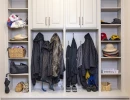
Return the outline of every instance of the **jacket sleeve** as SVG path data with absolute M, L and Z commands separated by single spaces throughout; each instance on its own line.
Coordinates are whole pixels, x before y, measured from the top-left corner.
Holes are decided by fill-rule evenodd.
M 35 51 L 34 46 L 34 42 L 33 44 L 32 56 L 31 61 L 31 76 L 32 84 L 35 85 L 36 84 L 36 80 L 34 74 L 35 74 L 34 71 L 35 70 L 34 67 L 34 55 L 33 55 Z
M 61 52 L 61 53 L 60 66 L 61 67 L 60 70 L 60 78 L 63 79 L 63 76 L 65 69 L 64 59 L 63 54 L 63 48 Z

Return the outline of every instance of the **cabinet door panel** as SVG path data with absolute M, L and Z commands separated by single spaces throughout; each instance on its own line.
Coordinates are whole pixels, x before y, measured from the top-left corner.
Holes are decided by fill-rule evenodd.
M 88 27 L 95 28 L 96 28 L 96 20 L 97 22 L 96 18 L 97 18 L 96 14 L 97 16 L 96 11 L 97 13 L 96 8 L 96 0 L 81 0 L 81 9 L 82 23 L 82 27 L 86 27 L 90 28 Z
M 67 17 L 66 15 L 67 20 L 67 24 L 66 27 L 80 27 L 80 17 L 81 19 L 80 14 L 80 0 L 67 0 L 67 2 L 66 6 L 67 4 L 66 9 L 67 9 L 66 13 Z
M 46 0 L 33 0 L 33 8 L 32 6 L 33 12 L 33 28 L 46 28 L 47 26 L 47 9 L 46 8 L 47 4 Z
M 48 20 L 49 24 L 49 28 L 63 28 L 63 0 L 49 0 L 49 15 Z

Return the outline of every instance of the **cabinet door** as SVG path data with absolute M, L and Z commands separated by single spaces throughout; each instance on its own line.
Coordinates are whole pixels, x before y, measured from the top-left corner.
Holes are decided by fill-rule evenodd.
M 49 0 L 49 15 L 48 20 L 49 28 L 63 28 L 63 0 Z
M 66 26 L 67 27 L 80 27 L 81 20 L 80 11 L 80 0 L 65 0 L 67 1 L 66 4 L 66 11 L 67 9 L 66 14 L 66 19 L 67 17 L 66 21 L 67 19 Z
M 82 22 L 81 27 L 90 28 L 96 28 L 96 20 L 97 22 L 96 18 L 97 20 L 96 12 L 97 14 L 96 8 L 96 4 L 97 6 L 96 1 L 98 0 L 81 0 L 81 18 L 82 16 L 81 21 L 82 19 L 81 24 Z
M 33 0 L 33 7 L 32 5 L 33 13 L 32 11 L 33 15 L 33 28 L 47 28 L 48 27 L 47 24 L 47 16 L 48 18 L 47 13 L 47 0 Z

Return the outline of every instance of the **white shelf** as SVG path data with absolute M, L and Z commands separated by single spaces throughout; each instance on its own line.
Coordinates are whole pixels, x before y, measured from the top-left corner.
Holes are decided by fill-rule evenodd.
M 101 41 L 101 43 L 120 43 L 122 41 L 118 40 L 115 40 L 111 41 L 113 40 L 109 40 L 107 41 Z
M 121 73 L 115 74 L 105 74 L 103 73 L 100 75 L 105 76 L 121 76 Z
M 16 99 L 20 98 L 24 99 L 24 98 L 28 99 L 26 98 L 30 99 L 28 98 L 32 99 L 30 98 L 35 99 L 33 98 L 38 99 L 56 99 L 54 98 L 61 99 L 81 99 L 81 98 L 83 99 L 88 98 L 95 99 L 99 98 L 97 99 L 104 99 L 102 98 L 107 99 L 105 98 L 110 99 L 108 98 L 112 99 L 110 98 L 114 99 L 118 98 L 122 99 L 121 98 L 125 99 L 123 98 L 129 98 L 129 95 L 125 94 L 127 93 L 122 92 L 119 90 L 114 90 L 107 92 L 87 92 L 86 90 L 80 89 L 82 90 L 78 90 L 78 92 L 74 93 L 75 92 L 71 92 L 67 93 L 62 91 L 58 91 L 44 92 L 42 90 L 34 91 L 33 89 L 31 93 L 21 93 L 23 92 L 18 93 L 13 90 L 11 90 L 9 94 L 5 94 L 4 92 L 1 98 L 3 99 L 6 98 L 10 99 L 8 98 L 14 98 L 12 99 L 18 98 Z
M 121 7 L 102 7 L 101 10 L 101 12 L 117 12 L 122 9 L 121 8 Z
M 120 27 L 122 25 L 120 24 L 101 24 L 101 27 L 109 28 L 113 28 Z
M 25 58 L 7 58 L 10 60 L 28 60 L 28 57 L 23 57 Z
M 14 12 L 28 12 L 28 8 L 8 8 L 9 11 Z
M 28 41 L 7 41 L 10 43 L 28 43 Z
M 101 57 L 101 59 L 121 59 L 121 57 Z
M 28 76 L 30 74 L 26 73 L 22 73 L 24 74 L 8 74 L 11 76 Z

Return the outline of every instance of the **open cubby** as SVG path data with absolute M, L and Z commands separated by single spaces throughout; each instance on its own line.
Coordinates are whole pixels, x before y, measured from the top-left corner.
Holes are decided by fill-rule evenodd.
M 107 69 L 112 69 L 119 70 L 119 73 L 121 73 L 121 64 L 120 63 L 121 59 L 104 59 L 103 61 L 102 59 L 101 65 L 102 67 L 101 68 L 102 70 Z
M 12 43 L 10 44 L 9 42 L 9 47 L 13 47 L 22 46 L 25 48 L 26 52 L 25 58 L 29 57 L 28 56 L 28 44 L 22 43 L 15 44 L 17 43 L 13 44 Z
M 115 18 L 119 18 L 120 20 L 121 16 L 120 14 L 122 13 L 119 11 L 117 12 L 101 12 L 101 19 L 105 22 L 109 22 L 109 23 L 113 22 L 114 17 Z
M 9 87 L 11 91 L 15 91 L 15 88 L 19 82 L 22 82 L 29 83 L 29 80 L 28 75 L 15 75 L 11 76 L 10 74 L 9 79 L 11 82 L 9 86 Z M 20 93 L 18 92 L 17 92 L 15 93 Z
M 13 29 L 9 28 L 8 33 L 8 40 L 12 39 L 13 37 L 19 34 L 20 34 L 28 36 L 28 27 L 23 28 Z
M 8 8 L 28 8 L 28 0 L 8 0 Z
M 117 48 L 118 51 L 119 49 L 119 57 L 121 57 L 121 47 L 120 43 L 111 43 L 113 44 L 115 48 Z M 108 43 L 104 43 L 106 44 L 102 43 L 101 48 L 102 51 L 106 46 Z M 103 57 L 103 54 L 101 50 L 102 55 Z
M 33 44 L 33 40 L 34 40 L 36 36 L 39 32 L 43 34 L 45 42 L 46 41 L 50 41 L 50 40 L 54 33 L 57 33 L 60 38 L 63 48 L 64 48 L 64 44 L 63 46 L 64 42 L 63 35 L 63 30 L 52 30 L 54 31 L 50 30 L 46 30 L 36 31 L 37 30 L 31 32 L 31 45 L 32 43 Z M 62 81 L 61 79 L 59 83 L 54 85 L 54 90 L 58 92 L 61 92 L 62 91 L 63 93 L 64 89 L 64 78 Z M 35 86 L 32 85 L 32 92 L 43 92 L 42 89 L 42 82 L 41 81 L 37 81 Z M 53 93 L 55 92 L 49 89 L 49 84 L 44 82 L 43 87 L 43 88 L 48 91 L 45 92 L 49 93 Z M 32 45 L 31 50 L 32 52 L 33 45 Z
M 102 81 L 103 82 L 107 82 L 111 83 L 111 91 L 116 90 L 121 90 L 121 76 L 119 75 L 120 76 L 116 75 L 118 76 L 115 75 L 113 76 L 102 76 L 101 82 Z
M 20 65 L 20 63 L 24 63 L 24 64 L 28 65 L 28 60 L 24 59 L 20 60 L 22 59 L 11 59 L 10 61 L 9 59 L 8 66 L 8 73 L 10 73 L 10 64 L 12 60 L 16 65 Z M 29 66 L 28 67 L 29 69 Z M 17 74 L 16 73 L 16 75 L 17 75 Z
M 116 7 L 121 7 L 121 0 L 101 0 L 101 7 L 111 7 L 109 8 Z

